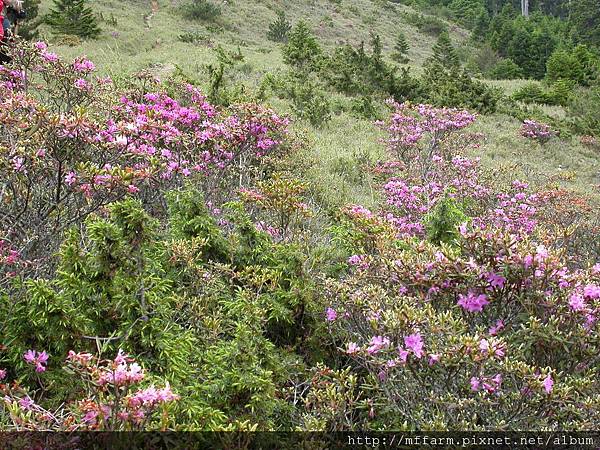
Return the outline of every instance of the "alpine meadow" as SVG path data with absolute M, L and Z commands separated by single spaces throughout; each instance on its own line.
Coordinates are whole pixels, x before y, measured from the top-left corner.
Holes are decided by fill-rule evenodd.
M 600 0 L 1 0 L 0 95 L 0 431 L 441 432 L 598 431 L 600 427 Z

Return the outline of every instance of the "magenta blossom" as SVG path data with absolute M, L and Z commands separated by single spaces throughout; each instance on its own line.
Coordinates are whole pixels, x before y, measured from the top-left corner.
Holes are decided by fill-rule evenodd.
M 45 365 L 47 364 L 48 358 L 48 354 L 43 350 L 40 354 L 34 350 L 28 350 L 23 356 L 24 359 L 28 364 L 35 365 L 36 372 L 44 372 L 46 369 Z
M 457 303 L 460 306 L 464 309 L 470 312 L 481 312 L 484 306 L 488 305 L 489 303 L 485 294 L 476 295 L 470 290 L 467 296 L 459 294 L 459 299 Z
M 346 352 L 348 354 L 356 354 L 360 349 L 360 347 L 354 342 L 350 342 L 348 345 Z
M 573 293 L 569 298 L 569 306 L 575 311 L 580 311 L 584 309 L 586 305 L 583 296 L 577 293 Z
M 333 309 L 330 307 L 329 306 L 326 310 L 326 319 L 328 322 L 332 322 L 336 320 L 337 316 L 337 312 Z
M 500 330 L 502 330 L 504 327 L 505 326 L 503 321 L 499 319 L 494 326 L 490 327 L 489 332 L 490 335 L 494 336 L 498 334 Z
M 367 348 L 367 352 L 370 354 L 375 354 L 381 350 L 389 345 L 390 343 L 389 339 L 387 337 L 377 336 L 373 336 L 370 342 L 371 345 Z
M 543 381 L 543 386 L 546 393 L 549 394 L 552 392 L 554 384 L 554 382 L 550 374 L 549 373 Z
M 415 356 L 419 359 L 423 356 L 423 350 L 424 344 L 421 337 L 420 333 L 414 333 L 404 338 L 404 342 L 406 347 L 413 352 Z

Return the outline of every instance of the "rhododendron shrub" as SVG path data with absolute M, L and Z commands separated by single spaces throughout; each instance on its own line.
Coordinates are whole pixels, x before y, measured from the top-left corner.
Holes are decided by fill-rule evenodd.
M 101 359 L 89 353 L 77 353 L 69 351 L 64 368 L 63 376 L 71 378 L 78 390 L 76 400 L 71 400 L 55 409 L 49 409 L 43 405 L 44 401 L 41 395 L 29 392 L 18 384 L 2 380 L 4 384 L 0 384 L 0 390 L 4 395 L 0 407 L 11 421 L 7 429 L 22 431 L 26 430 L 65 431 L 90 430 L 134 430 L 165 429 L 169 424 L 169 404 L 178 400 L 179 396 L 172 391 L 168 383 L 161 387 L 145 383 L 146 371 L 120 349 L 114 359 L 109 360 Z M 47 355 L 43 351 L 37 358 L 43 355 L 47 361 Z
M 542 144 L 548 141 L 557 134 L 554 132 L 549 125 L 531 120 L 525 120 L 522 125 L 519 131 L 521 135 L 526 138 L 534 140 Z
M 447 155 L 440 151 L 440 145 L 449 135 L 468 126 L 475 121 L 475 116 L 467 111 L 450 108 L 437 108 L 429 105 L 404 103 L 398 103 L 392 100 L 388 100 L 388 104 L 393 110 L 391 117 L 387 123 L 379 123 L 386 129 L 388 136 L 385 141 L 389 151 L 397 158 L 404 162 L 410 161 L 411 165 L 418 165 L 421 172 L 426 173 L 431 162 L 433 154 L 440 154 L 444 157 L 450 157 L 454 155 Z
M 600 259 L 600 241 L 596 238 L 600 233 L 600 216 L 597 211 L 600 207 L 597 201 L 590 196 L 572 192 L 565 189 L 549 189 L 539 193 L 540 204 L 538 210 L 539 220 L 548 231 L 543 237 L 546 242 L 553 247 L 563 249 L 571 258 L 569 262 L 571 266 L 582 268 L 592 265 Z
M 0 67 L 0 84 L 3 93 L 0 99 L 0 177 L 2 185 L 1 212 L 4 232 L 26 260 L 48 258 L 56 248 L 58 239 L 67 228 L 82 222 L 85 217 L 109 203 L 129 196 L 138 197 L 151 204 L 161 205 L 164 190 L 181 185 L 187 178 L 203 186 L 206 196 L 222 202 L 233 186 L 238 187 L 249 182 L 262 158 L 279 148 L 286 131 L 287 121 L 265 107 L 249 104 L 237 105 L 225 110 L 216 109 L 194 86 L 186 85 L 172 88 L 182 100 L 166 95 L 154 80 L 142 79 L 140 83 L 121 89 L 110 80 L 93 76 L 94 64 L 82 57 L 68 64 L 49 52 L 44 43 L 25 45 L 16 47 L 12 65 Z
M 393 176 L 382 184 L 384 206 L 378 212 L 355 206 L 344 209 L 342 223 L 332 231 L 350 253 L 347 277 L 327 282 L 324 320 L 336 346 L 350 359 L 358 374 L 369 374 L 364 383 L 375 385 L 373 417 L 377 427 L 420 429 L 592 429 L 600 418 L 599 385 L 596 372 L 599 348 L 600 264 L 572 270 L 573 262 L 565 251 L 545 246 L 557 242 L 548 237 L 548 219 L 540 211 L 547 196 L 531 193 L 528 184 L 515 180 L 508 188 L 486 182 L 477 162 L 456 154 L 447 159 L 433 153 L 426 173 L 409 161 L 379 174 Z
M 388 248 L 376 256 L 364 255 L 365 264 L 356 265 L 349 261 L 349 274 L 345 280 L 331 280 L 327 289 L 328 309 L 325 319 L 336 344 L 352 361 L 357 370 L 366 370 L 377 387 L 374 402 L 383 405 L 374 413 L 386 427 L 407 426 L 414 429 L 524 429 L 555 428 L 592 429 L 599 419 L 597 367 L 600 344 L 598 316 L 600 312 L 600 266 L 584 271 L 570 272 L 560 255 L 530 241 L 519 241 L 500 230 L 486 231 L 470 227 L 463 231 L 456 247 L 438 247 L 422 241 L 388 242 Z

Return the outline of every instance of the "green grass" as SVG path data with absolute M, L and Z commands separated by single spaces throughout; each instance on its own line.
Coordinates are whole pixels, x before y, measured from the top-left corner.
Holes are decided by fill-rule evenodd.
M 219 1 L 224 14 L 213 23 L 191 22 L 181 16 L 180 5 L 186 0 L 160 0 L 158 11 L 146 25 L 144 18 L 151 12 L 150 0 L 122 1 L 89 2 L 98 14 L 116 18 L 117 26 L 102 22 L 103 33 L 97 40 L 85 41 L 76 46 L 54 45 L 54 50 L 68 58 L 84 54 L 95 61 L 101 74 L 122 75 L 152 67 L 158 75 L 167 75 L 177 66 L 195 79 L 206 80 L 205 66 L 216 59 L 214 49 L 218 44 L 233 52 L 240 48 L 246 60 L 234 70 L 235 79 L 255 88 L 266 73 L 284 70 L 280 45 L 269 41 L 266 37 L 269 22 L 273 21 L 279 8 L 284 9 L 290 21 L 307 20 L 326 49 L 346 42 L 356 45 L 363 41 L 368 42 L 372 31 L 381 35 L 385 54 L 391 55 L 397 31 L 403 31 L 410 45 L 409 56 L 413 70 L 418 73 L 425 59 L 429 57 L 435 38 L 422 33 L 406 23 L 403 13 L 412 11 L 409 7 L 377 0 L 343 0 L 339 6 L 333 0 L 232 0 L 225 3 Z M 335 117 L 325 127 L 318 129 L 299 121 L 292 126 L 310 142 L 301 158 L 311 162 L 305 175 L 314 187 L 314 194 L 326 207 L 335 207 L 347 203 L 373 204 L 376 198 L 370 178 L 362 169 L 362 162 L 383 159 L 386 151 L 379 141 L 381 133 L 371 121 L 356 118 L 344 113 Z M 487 142 L 478 152 L 484 164 L 494 168 L 510 167 L 516 176 L 543 181 L 550 177 L 565 187 L 584 193 L 598 193 L 599 156 L 581 146 L 576 137 L 565 140 L 554 140 L 543 146 L 518 136 L 519 122 L 504 115 L 494 115 L 480 118 L 474 130 L 487 134 Z M 454 43 L 469 50 L 468 32 L 454 25 L 449 25 Z M 183 32 L 198 32 L 208 38 L 198 45 L 180 42 L 179 37 Z M 503 89 L 509 95 L 524 84 L 525 80 L 489 81 Z M 288 104 L 276 99 L 270 99 L 276 109 L 283 113 L 291 111 Z M 558 116 L 565 114 L 561 108 L 546 108 L 548 113 Z M 52 0 L 42 0 L 41 14 L 48 11 Z M 48 29 L 42 29 L 42 36 L 52 42 L 53 38 Z

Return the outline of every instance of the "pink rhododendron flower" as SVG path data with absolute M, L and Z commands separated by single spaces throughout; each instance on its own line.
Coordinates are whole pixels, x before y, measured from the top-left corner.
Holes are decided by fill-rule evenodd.
M 48 358 L 47 352 L 43 351 L 39 353 L 34 350 L 28 350 L 23 356 L 24 359 L 28 364 L 35 365 L 36 372 L 44 372 L 46 369 L 45 365 L 47 364 Z
M 25 410 L 30 410 L 35 403 L 29 396 L 25 396 L 18 401 L 18 403 L 21 408 Z
M 408 358 L 409 352 L 409 351 L 399 346 L 398 348 L 398 352 L 400 360 L 402 363 L 406 363 Z
M 77 79 L 74 83 L 74 85 L 77 89 L 82 90 L 86 90 L 90 88 L 90 85 L 86 80 L 82 79 Z
M 348 262 L 350 265 L 355 266 L 360 269 L 364 269 L 368 268 L 368 261 L 366 256 L 364 255 L 351 255 L 353 256 L 349 257 Z
M 348 345 L 346 352 L 348 354 L 357 354 L 360 349 L 360 348 L 356 343 L 352 342 L 351 341 Z
M 330 322 L 331 322 L 335 321 L 337 317 L 337 313 L 333 308 L 329 307 L 326 310 L 326 320 Z
M 71 171 L 65 177 L 65 183 L 70 186 L 74 184 L 77 178 L 75 173 Z
M 569 298 L 569 306 L 575 311 L 580 311 L 584 309 L 585 309 L 585 302 L 583 296 L 577 293 L 573 293 Z
M 430 353 L 428 362 L 429 366 L 433 366 L 435 364 L 440 361 L 440 355 L 436 354 L 431 354 Z
M 389 339 L 387 337 L 377 336 L 373 336 L 370 342 L 371 345 L 367 348 L 367 352 L 370 354 L 375 354 L 381 350 L 382 349 L 388 346 L 390 343 Z
M 415 333 L 405 337 L 404 340 L 405 346 L 414 353 L 414 354 L 419 360 L 423 355 L 423 350 L 424 344 L 421 337 L 420 333 Z
M 552 392 L 554 384 L 554 382 L 550 374 L 548 374 L 544 380 L 543 382 L 543 386 L 546 393 L 549 394 Z
M 499 331 L 503 329 L 504 327 L 505 326 L 503 321 L 499 319 L 494 326 L 490 327 L 489 332 L 489 334 L 493 336 L 497 335 Z
M 489 303 L 485 294 L 476 295 L 470 290 L 467 296 L 459 294 L 459 299 L 457 303 L 460 306 L 464 309 L 470 312 L 481 312 L 484 306 L 488 305 Z
M 590 299 L 600 299 L 600 286 L 590 284 L 585 286 L 583 292 L 584 296 Z
M 492 288 L 503 288 L 506 281 L 506 280 L 507 279 L 500 275 L 490 272 L 487 276 L 487 280 L 490 284 L 491 289 Z

